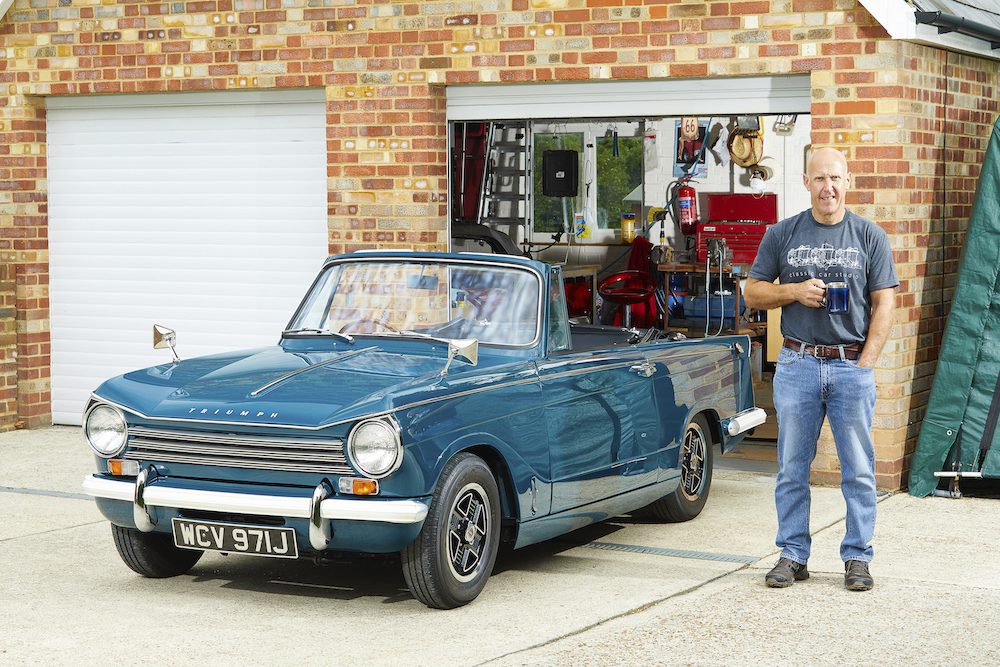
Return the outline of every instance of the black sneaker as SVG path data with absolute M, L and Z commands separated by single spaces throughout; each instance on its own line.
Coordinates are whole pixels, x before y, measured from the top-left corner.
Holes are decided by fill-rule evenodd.
M 866 591 L 871 590 L 874 584 L 873 579 L 869 572 L 868 563 L 863 561 L 855 560 L 850 560 L 845 562 L 845 588 L 854 591 Z
M 765 576 L 765 581 L 768 587 L 777 588 L 782 588 L 790 586 L 796 581 L 802 581 L 808 579 L 810 575 L 805 564 L 798 563 L 788 558 L 781 557 L 776 564 Z

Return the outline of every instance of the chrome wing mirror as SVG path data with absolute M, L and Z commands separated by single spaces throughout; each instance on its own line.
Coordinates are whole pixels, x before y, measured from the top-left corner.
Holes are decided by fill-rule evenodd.
M 447 362 L 440 375 L 445 377 L 453 360 L 457 357 L 461 357 L 474 366 L 478 363 L 478 339 L 457 339 L 448 341 L 448 357 Z
M 169 348 L 173 355 L 174 359 L 173 363 L 178 363 L 180 360 L 175 349 L 176 341 L 176 332 L 173 330 L 154 323 L 153 328 L 153 349 L 164 349 Z

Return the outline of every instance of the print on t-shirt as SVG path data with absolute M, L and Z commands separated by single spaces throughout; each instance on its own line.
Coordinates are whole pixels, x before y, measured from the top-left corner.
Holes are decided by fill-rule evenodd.
M 791 267 L 815 266 L 825 269 L 834 266 L 839 266 L 848 269 L 857 269 L 861 267 L 860 256 L 860 251 L 857 247 L 837 248 L 824 242 L 821 246 L 817 247 L 805 244 L 788 251 L 787 256 L 787 262 Z

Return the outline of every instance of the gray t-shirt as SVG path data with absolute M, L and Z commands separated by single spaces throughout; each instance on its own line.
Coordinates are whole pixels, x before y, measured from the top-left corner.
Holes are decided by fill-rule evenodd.
M 847 282 L 849 291 L 849 313 L 830 315 L 825 308 L 811 308 L 794 301 L 782 307 L 781 332 L 786 337 L 813 344 L 828 345 L 860 343 L 866 339 L 871 315 L 870 292 L 895 287 L 899 284 L 887 235 L 884 230 L 867 220 L 847 211 L 842 221 L 834 225 L 825 225 L 816 221 L 810 209 L 784 220 L 769 228 L 763 238 L 756 258 L 749 272 L 751 278 L 769 282 L 780 277 L 780 283 L 796 283 L 819 277 L 824 283 Z

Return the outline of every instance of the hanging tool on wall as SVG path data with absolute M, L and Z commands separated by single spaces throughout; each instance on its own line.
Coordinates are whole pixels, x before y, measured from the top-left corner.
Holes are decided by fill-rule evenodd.
M 763 158 L 763 127 L 759 116 L 738 116 L 736 128 L 730 134 L 728 141 L 729 152 L 734 163 L 745 168 L 751 168 L 758 164 Z

